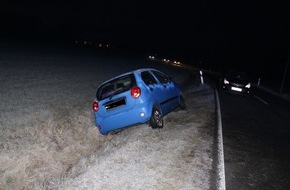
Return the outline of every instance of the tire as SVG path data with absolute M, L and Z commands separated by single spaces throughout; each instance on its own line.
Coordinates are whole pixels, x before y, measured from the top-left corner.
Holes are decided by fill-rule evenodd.
M 179 105 L 181 111 L 182 110 L 186 110 L 187 109 L 186 106 L 185 100 L 183 96 L 180 96 L 180 107 Z
M 153 128 L 163 128 L 163 119 L 159 108 L 155 107 L 154 107 L 152 111 L 152 113 L 151 117 L 149 121 L 149 125 Z

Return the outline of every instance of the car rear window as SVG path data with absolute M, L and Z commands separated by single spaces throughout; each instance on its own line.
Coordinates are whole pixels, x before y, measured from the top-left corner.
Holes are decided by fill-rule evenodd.
M 128 74 L 130 75 L 127 75 L 114 79 L 103 84 L 99 87 L 96 95 L 98 100 L 101 100 L 117 94 L 121 93 L 130 89 L 135 85 L 135 78 L 133 74 Z

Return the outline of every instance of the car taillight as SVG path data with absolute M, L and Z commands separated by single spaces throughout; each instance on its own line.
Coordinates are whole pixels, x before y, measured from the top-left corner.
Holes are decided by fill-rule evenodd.
M 139 87 L 135 86 L 136 87 L 132 87 L 131 92 L 131 96 L 134 98 L 138 98 L 141 94 L 141 89 Z
M 99 108 L 98 102 L 94 101 L 96 102 L 94 102 L 92 108 L 93 106 L 93 111 L 97 112 Z

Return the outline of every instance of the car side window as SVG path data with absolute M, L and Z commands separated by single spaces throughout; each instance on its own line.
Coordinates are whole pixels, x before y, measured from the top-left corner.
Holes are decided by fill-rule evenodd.
M 156 84 L 157 82 L 153 75 L 149 72 L 147 71 L 145 71 L 141 73 L 141 77 L 145 84 L 148 85 Z
M 153 73 L 155 76 L 160 82 L 161 83 L 165 84 L 168 83 L 169 79 L 166 75 L 157 71 L 153 71 Z

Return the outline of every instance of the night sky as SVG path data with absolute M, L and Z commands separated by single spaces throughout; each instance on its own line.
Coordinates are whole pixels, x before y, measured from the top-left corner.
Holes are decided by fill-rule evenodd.
M 120 1 L 100 0 L 90 1 L 85 0 L 79 1 L 0 1 L 0 8 L 1 34 L 0 41 L 7 43 L 20 41 L 27 44 L 31 42 L 46 43 L 60 42 L 69 44 L 77 40 L 90 40 L 111 43 L 116 49 L 125 49 L 147 54 L 154 53 L 158 55 L 193 63 L 201 61 L 203 64 L 215 67 L 228 66 L 238 66 L 246 68 L 266 68 L 270 70 L 280 64 L 282 70 L 287 58 L 287 53 L 290 46 L 290 2 L 285 0 L 257 1 L 252 0 L 236 1 L 216 1 L 212 0 L 182 1 L 171 2 L 167 1 Z

